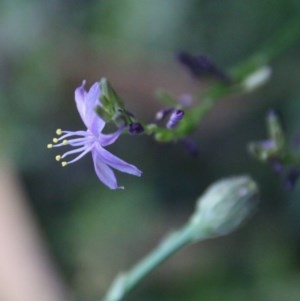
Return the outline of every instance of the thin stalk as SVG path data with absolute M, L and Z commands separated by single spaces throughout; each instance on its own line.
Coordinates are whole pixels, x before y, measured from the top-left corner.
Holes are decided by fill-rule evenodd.
M 176 252 L 181 249 L 192 241 L 193 226 L 188 224 L 180 230 L 174 233 L 169 236 L 156 248 L 152 252 L 139 262 L 130 270 L 125 273 L 120 274 L 113 283 L 106 296 L 102 301 L 118 301 L 122 299 L 126 295 L 139 283 L 157 267 Z

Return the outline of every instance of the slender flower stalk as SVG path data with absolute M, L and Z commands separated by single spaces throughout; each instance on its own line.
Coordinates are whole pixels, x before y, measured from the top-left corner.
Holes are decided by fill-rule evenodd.
M 137 176 L 141 176 L 141 171 L 133 165 L 126 162 L 107 151 L 104 147 L 113 144 L 118 138 L 124 129 L 124 127 L 119 128 L 117 131 L 111 134 L 103 134 L 102 131 L 105 126 L 105 121 L 95 113 L 96 106 L 102 106 L 100 100 L 101 90 L 98 82 L 92 85 L 88 93 L 84 88 L 86 82 L 83 81 L 82 85 L 75 90 L 75 100 L 79 114 L 87 129 L 86 130 L 70 131 L 58 129 L 55 133 L 59 136 L 53 139 L 53 143 L 47 145 L 48 148 L 62 147 L 68 145 L 72 147 L 73 149 L 55 157 L 57 161 L 61 161 L 62 167 L 76 162 L 90 152 L 91 152 L 96 173 L 98 177 L 105 185 L 111 189 L 123 188 L 122 186 L 118 186 L 116 178 L 112 168 L 113 168 L 122 172 Z M 74 156 L 70 161 L 62 160 L 70 156 Z
M 251 214 L 257 205 L 258 198 L 258 188 L 255 182 L 249 176 L 240 176 L 221 180 L 211 185 L 203 195 L 198 199 L 195 211 L 188 222 L 182 228 L 171 234 L 143 259 L 128 271 L 120 274 L 114 281 L 102 301 L 120 301 L 151 272 L 176 252 L 189 244 L 211 238 L 228 234 L 238 228 Z
M 185 110 L 185 117 L 175 129 L 171 129 L 151 124 L 145 127 L 145 131 L 148 135 L 153 134 L 155 139 L 160 142 L 166 142 L 177 141 L 190 135 L 197 129 L 204 118 L 225 97 L 248 93 L 259 88 L 269 80 L 271 75 L 270 63 L 292 46 L 300 41 L 300 18 L 295 18 L 286 25 L 281 27 L 279 31 L 272 37 L 266 40 L 260 48 L 251 56 L 240 64 L 225 73 L 231 79 L 228 81 L 219 81 L 209 86 L 205 91 L 201 91 L 192 97 L 195 101 L 193 107 Z M 196 57 L 186 53 L 181 53 L 178 58 L 193 74 L 199 75 L 210 73 L 214 70 L 213 64 L 203 58 Z M 173 100 L 167 93 L 162 93 L 168 96 L 161 98 Z M 201 99 L 201 102 L 197 103 L 196 99 Z

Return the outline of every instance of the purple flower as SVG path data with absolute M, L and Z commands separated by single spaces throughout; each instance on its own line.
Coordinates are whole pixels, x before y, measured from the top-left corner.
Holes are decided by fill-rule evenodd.
M 99 99 L 101 94 L 99 83 L 93 84 L 88 92 L 84 88 L 86 82 L 83 81 L 82 85 L 75 90 L 75 100 L 79 114 L 87 129 L 78 131 L 64 131 L 60 129 L 56 130 L 56 134 L 61 137 L 53 139 L 54 144 L 48 144 L 48 148 L 70 145 L 73 149 L 64 153 L 65 154 L 56 156 L 56 160 L 59 161 L 71 155 L 77 155 L 69 161 L 62 161 L 62 167 L 77 161 L 90 152 L 92 153 L 92 156 L 96 173 L 99 179 L 107 186 L 111 189 L 125 188 L 121 186 L 118 186 L 116 178 L 112 168 L 131 175 L 140 176 L 142 172 L 134 166 L 124 161 L 107 151 L 104 147 L 113 144 L 118 138 L 122 132 L 123 128 L 118 129 L 115 133 L 109 134 L 102 134 L 102 131 L 105 125 L 105 121 L 98 116 L 95 111 L 96 106 L 102 105 Z

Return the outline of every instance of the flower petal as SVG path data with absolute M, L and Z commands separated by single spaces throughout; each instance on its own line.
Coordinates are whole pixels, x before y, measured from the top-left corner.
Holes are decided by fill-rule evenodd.
M 115 133 L 109 134 L 102 134 L 99 136 L 99 140 L 100 144 L 102 147 L 110 145 L 114 143 L 118 138 L 124 129 L 123 128 L 119 128 Z
M 95 170 L 96 173 L 101 182 L 111 189 L 123 188 L 125 187 L 119 187 L 114 173 L 110 167 L 103 162 L 101 156 L 100 158 L 99 153 L 95 148 L 92 152 L 92 154 Z
M 117 157 L 103 148 L 98 145 L 97 144 L 96 148 L 99 155 L 104 163 L 112 167 L 113 168 L 125 173 L 131 174 L 137 176 L 141 176 L 142 172 L 136 167 L 133 165 L 128 163 Z
M 101 92 L 100 89 L 99 82 L 97 82 L 93 84 L 88 92 L 86 97 L 85 110 L 85 116 L 86 120 L 89 124 L 88 128 L 89 127 L 90 127 L 92 123 L 95 118 L 100 119 L 102 119 L 96 114 L 95 110 L 97 105 L 100 105 L 100 100 L 99 100 Z
M 81 86 L 75 90 L 75 100 L 77 107 L 79 113 L 83 121 L 87 128 L 91 130 L 95 134 L 99 134 L 102 130 L 105 125 L 104 119 L 103 121 L 100 116 L 97 115 L 95 111 L 96 107 L 100 102 L 99 98 L 101 93 L 98 81 L 90 87 L 90 89 L 87 93 L 84 87 L 87 81 L 83 81 Z
M 81 118 L 87 127 L 85 120 L 85 104 L 87 93 L 84 88 L 86 81 L 84 80 L 81 85 L 77 88 L 75 90 L 75 100 L 77 108 L 78 111 L 81 117 Z

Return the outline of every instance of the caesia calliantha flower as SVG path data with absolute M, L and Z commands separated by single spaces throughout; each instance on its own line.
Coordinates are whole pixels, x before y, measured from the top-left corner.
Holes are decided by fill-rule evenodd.
M 91 152 L 96 173 L 99 179 L 107 186 L 111 189 L 124 188 L 117 185 L 117 180 L 113 171 L 112 168 L 122 172 L 138 176 L 142 173 L 139 169 L 117 157 L 105 149 L 105 147 L 114 143 L 119 137 L 123 130 L 122 128 L 111 134 L 103 134 L 102 131 L 105 126 L 105 121 L 95 113 L 96 107 L 102 105 L 100 101 L 101 90 L 98 82 L 92 85 L 88 92 L 84 89 L 85 81 L 83 81 L 82 85 L 75 90 L 75 100 L 79 114 L 87 129 L 78 131 L 67 131 L 59 129 L 55 132 L 59 137 L 53 139 L 54 144 L 48 144 L 47 148 L 59 147 L 69 145 L 74 149 L 68 151 L 61 155 L 56 155 L 56 160 L 61 161 L 62 167 L 77 161 L 90 152 Z M 63 159 L 70 156 L 74 158 L 68 161 Z

